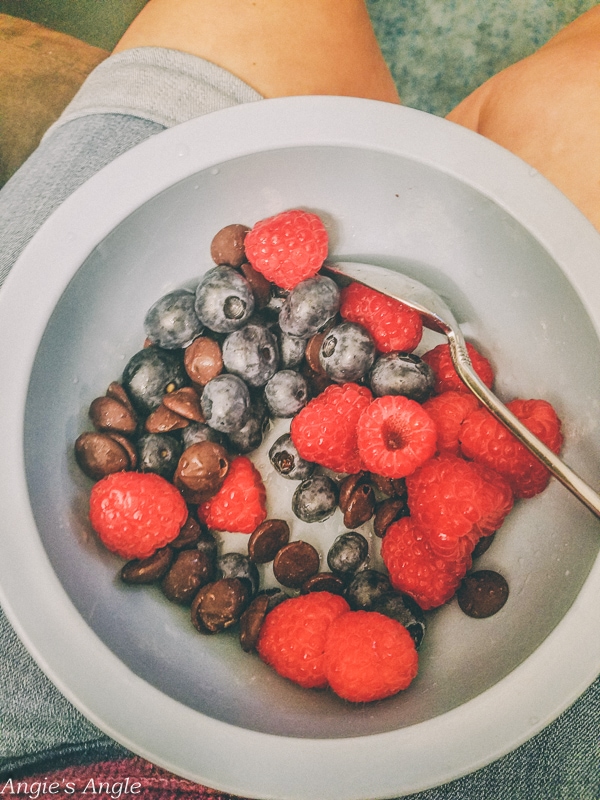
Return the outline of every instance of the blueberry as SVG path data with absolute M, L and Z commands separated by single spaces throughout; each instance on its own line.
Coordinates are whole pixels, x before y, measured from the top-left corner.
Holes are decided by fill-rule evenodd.
M 220 432 L 227 433 L 241 429 L 247 420 L 250 412 L 250 394 L 247 386 L 239 377 L 229 374 L 221 374 L 209 381 L 204 388 L 201 398 L 201 408 L 207 424 L 212 428 Z
M 147 338 L 154 344 L 162 348 L 171 349 L 187 347 L 203 330 L 203 326 L 198 317 L 195 310 L 195 293 L 188 290 L 182 289 L 168 293 L 161 298 L 149 309 L 144 320 L 144 328 Z
M 224 435 L 215 430 L 205 423 L 201 423 L 192 421 L 186 427 L 181 430 L 181 436 L 185 450 L 192 445 L 206 441 L 210 441 L 225 446 L 226 439 Z
M 246 279 L 231 267 L 222 265 L 208 270 L 196 289 L 195 310 L 200 320 L 206 327 L 215 332 L 226 333 L 236 330 L 244 326 L 254 311 L 255 300 L 252 290 Z
M 352 575 L 367 562 L 369 548 L 367 539 L 358 532 L 351 531 L 340 535 L 335 540 L 329 550 L 327 556 L 327 562 L 329 567 L 333 573 L 341 577 L 346 577 Z
M 290 335 L 280 330 L 278 338 L 280 355 L 280 369 L 292 369 L 298 367 L 301 363 L 304 357 L 307 343 L 307 339 Z
M 364 610 L 371 611 L 376 603 L 385 596 L 392 593 L 393 589 L 387 575 L 372 569 L 365 569 L 355 574 L 355 575 L 346 589 L 345 596 L 349 604 L 353 610 Z
M 272 377 L 265 386 L 265 398 L 270 411 L 274 417 L 283 418 L 293 417 L 305 406 L 308 400 L 308 389 L 306 381 L 302 375 L 292 370 L 281 370 Z
M 138 459 L 138 467 L 141 472 L 150 472 L 155 473 L 171 481 L 178 465 L 179 459 L 183 451 L 183 446 L 177 437 L 167 433 L 152 433 L 141 436 L 137 443 Z
M 216 563 L 218 552 L 218 546 L 217 541 L 213 534 L 210 531 L 203 529 L 196 544 L 196 549 L 197 549 L 205 553 L 213 564 Z
M 251 398 L 250 409 L 248 419 L 242 427 L 227 434 L 227 449 L 240 454 L 247 454 L 258 448 L 262 442 L 264 434 L 269 422 L 269 418 L 266 405 L 261 397 Z
M 189 378 L 184 368 L 181 352 L 163 349 L 151 346 L 135 353 L 126 366 L 122 378 L 122 384 L 136 410 L 143 415 L 151 413 L 161 404 L 163 397 L 167 391 L 173 391 L 189 384 Z
M 378 397 L 386 395 L 403 395 L 417 402 L 422 403 L 432 395 L 435 384 L 435 375 L 431 367 L 420 358 L 412 353 L 393 352 L 380 356 L 375 362 L 371 370 L 369 381 L 373 394 Z
M 305 480 L 311 476 L 315 468 L 315 464 L 307 461 L 301 458 L 293 442 L 289 433 L 282 435 L 274 442 L 269 451 L 269 456 L 271 463 L 278 473 L 285 478 L 293 480 Z
M 344 322 L 330 330 L 323 340 L 319 353 L 319 361 L 329 378 L 338 383 L 360 380 L 366 374 L 373 364 L 376 354 L 374 342 L 368 332 L 361 326 L 355 323 Z
M 416 602 L 406 595 L 396 593 L 385 595 L 375 602 L 372 610 L 379 612 L 396 620 L 406 628 L 413 638 L 417 648 L 420 646 L 425 632 L 425 618 L 423 612 Z
M 340 290 L 336 283 L 326 276 L 317 275 L 299 283 L 291 290 L 280 311 L 279 320 L 280 327 L 283 332 L 297 337 L 308 338 L 312 336 L 324 327 L 338 312 L 340 304 Z
M 258 570 L 255 564 L 250 560 L 248 556 L 235 552 L 231 552 L 218 556 L 216 564 L 218 578 L 238 578 L 247 582 L 251 588 L 252 596 L 258 592 L 260 579 Z
M 292 509 L 294 513 L 300 520 L 310 523 L 323 521 L 331 516 L 337 508 L 338 494 L 337 486 L 332 479 L 324 475 L 317 475 L 304 480 L 295 490 L 292 500 Z
M 243 379 L 247 385 L 254 387 L 264 386 L 277 370 L 279 362 L 279 353 L 276 337 L 266 327 L 256 324 L 250 323 L 242 328 L 229 334 L 223 344 L 222 352 L 223 362 L 227 371 Z

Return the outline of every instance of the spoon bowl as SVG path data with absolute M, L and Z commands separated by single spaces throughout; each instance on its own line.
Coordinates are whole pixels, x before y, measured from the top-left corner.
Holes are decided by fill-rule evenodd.
M 518 419 L 481 380 L 475 371 L 468 353 L 465 339 L 459 325 L 452 312 L 443 299 L 431 289 L 418 281 L 399 272 L 369 264 L 350 262 L 340 262 L 326 266 L 326 271 L 338 277 L 345 277 L 381 292 L 416 310 L 421 316 L 425 326 L 447 337 L 454 366 L 459 376 L 466 386 L 495 417 L 574 495 L 595 514 L 600 517 L 600 496 Z

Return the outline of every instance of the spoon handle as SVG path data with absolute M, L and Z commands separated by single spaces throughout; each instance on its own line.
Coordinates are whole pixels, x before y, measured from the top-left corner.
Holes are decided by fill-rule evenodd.
M 466 349 L 465 341 L 457 330 L 445 330 L 450 346 L 450 352 L 457 373 L 470 390 L 495 417 L 499 419 L 520 442 L 530 450 L 533 454 L 555 477 L 595 514 L 600 517 L 600 496 L 551 450 L 532 433 L 491 391 L 481 380 L 474 370 Z

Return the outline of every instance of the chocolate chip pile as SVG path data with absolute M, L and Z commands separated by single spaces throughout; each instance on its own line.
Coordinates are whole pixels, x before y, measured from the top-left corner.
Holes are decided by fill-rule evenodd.
M 196 322 L 193 313 L 194 293 L 187 290 L 172 291 L 150 309 L 144 323 L 147 338 L 143 348 L 130 359 L 119 382 L 110 383 L 105 395 L 92 400 L 88 413 L 94 430 L 84 432 L 75 440 L 75 458 L 82 471 L 94 481 L 120 471 L 154 472 L 173 483 L 189 506 L 189 516 L 177 538 L 150 557 L 127 562 L 120 571 L 121 580 L 130 585 L 157 584 L 168 601 L 190 608 L 192 625 L 201 633 L 216 633 L 238 625 L 240 644 L 245 651 L 254 650 L 265 614 L 290 595 L 324 590 L 345 596 L 352 609 L 376 610 L 397 620 L 407 628 L 419 647 L 425 630 L 425 616 L 416 603 L 393 589 L 384 570 L 372 568 L 368 536 L 356 530 L 369 522 L 376 537 L 382 538 L 390 525 L 408 514 L 405 483 L 365 472 L 345 476 L 317 469 L 299 456 L 287 431 L 278 436 L 269 449 L 269 468 L 274 474 L 298 483 L 290 510 L 305 523 L 321 522 L 340 508 L 345 531 L 338 535 L 325 556 L 327 570 L 323 569 L 321 553 L 308 541 L 293 539 L 287 520 L 267 518 L 247 538 L 247 552 L 224 552 L 223 537 L 200 521 L 194 508 L 218 492 L 235 456 L 254 453 L 272 429 L 272 418 L 288 419 L 333 382 L 324 369 L 319 354 L 331 324 L 307 337 L 286 334 L 278 326 L 278 315 L 288 293 L 271 284 L 244 260 L 245 225 L 230 225 L 217 232 L 209 248 L 218 270 L 213 296 L 206 299 L 206 315 L 216 320 L 209 329 Z M 461 609 L 472 617 L 486 617 L 496 612 L 506 602 L 508 588 L 497 573 L 483 571 L 469 575 L 457 595 Z M 230 422 L 240 406 L 246 409 L 237 428 Z M 274 585 L 264 585 L 265 565 L 270 565 Z M 210 306 L 222 286 L 224 295 L 218 308 Z M 491 537 L 481 541 L 481 551 L 491 542 Z M 230 289 L 242 278 L 242 289 Z

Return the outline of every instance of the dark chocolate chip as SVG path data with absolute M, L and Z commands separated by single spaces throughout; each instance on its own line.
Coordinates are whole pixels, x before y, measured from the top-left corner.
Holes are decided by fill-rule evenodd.
M 170 546 L 175 549 L 178 550 L 188 549 L 195 546 L 198 542 L 202 533 L 202 529 L 199 523 L 198 523 L 190 514 L 182 527 L 176 539 L 170 542 Z
M 315 548 L 306 541 L 295 541 L 286 545 L 278 551 L 273 563 L 273 570 L 275 577 L 283 586 L 299 589 L 307 580 L 318 572 L 321 558 Z
M 301 588 L 301 594 L 306 594 L 318 591 L 327 591 L 334 594 L 343 595 L 345 587 L 343 580 L 339 577 L 329 572 L 319 572 L 304 582 Z
M 485 618 L 496 614 L 504 605 L 508 599 L 509 587 L 503 576 L 493 570 L 480 570 L 467 575 L 463 580 L 456 594 L 459 605 L 463 612 L 469 616 L 476 618 Z
M 405 516 L 409 516 L 409 510 L 405 500 L 400 497 L 389 497 L 378 505 L 375 512 L 374 525 L 374 532 L 378 537 L 383 538 L 389 526 L 394 522 Z
M 256 647 L 264 619 L 269 610 L 269 598 L 266 594 L 262 594 L 255 597 L 249 606 L 242 614 L 240 618 L 240 645 L 245 652 L 252 652 Z
M 217 265 L 226 265 L 234 267 L 238 267 L 246 260 L 244 242 L 246 236 L 250 229 L 246 226 L 239 224 L 231 224 L 224 227 L 217 232 L 211 241 L 210 250 L 211 257 Z
M 74 449 L 76 461 L 83 472 L 92 479 L 98 480 L 109 474 L 130 469 L 132 465 L 128 451 L 109 434 L 103 433 L 85 432 L 78 437 L 75 443 Z
M 192 620 L 197 628 L 202 632 L 215 633 L 226 629 L 238 622 L 249 601 L 249 589 L 246 582 L 237 578 L 223 578 L 208 585 L 202 590 L 200 598 L 195 598 L 193 604 L 193 615 Z
M 150 557 L 143 559 L 138 559 L 132 560 L 126 563 L 121 570 L 120 575 L 121 579 L 126 583 L 131 584 L 148 584 L 159 580 L 165 575 L 173 560 L 173 550 L 167 546 L 158 550 Z
M 250 537 L 248 544 L 248 554 L 252 561 L 259 564 L 267 563 L 273 560 L 279 550 L 289 542 L 290 530 L 286 521 L 278 519 L 268 519 L 259 525 Z
M 183 604 L 190 602 L 201 587 L 209 582 L 213 576 L 213 564 L 206 554 L 196 549 L 191 549 L 180 552 L 164 577 L 160 587 L 169 600 Z

